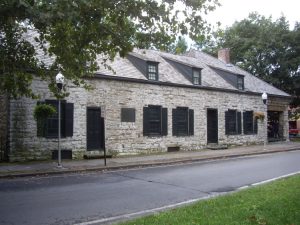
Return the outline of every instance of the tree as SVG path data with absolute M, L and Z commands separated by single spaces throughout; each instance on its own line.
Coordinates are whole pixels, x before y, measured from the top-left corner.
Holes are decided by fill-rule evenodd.
M 188 45 L 184 37 L 180 36 L 179 36 L 175 43 L 171 45 L 170 50 L 171 53 L 178 54 L 182 54 L 186 52 L 188 48 Z
M 22 96 L 36 97 L 30 87 L 34 75 L 48 81 L 50 90 L 55 93 L 54 79 L 57 72 L 61 71 L 67 79 L 78 85 L 85 85 L 84 78 L 93 75 L 99 66 L 96 62 L 97 55 L 101 54 L 106 57 L 100 66 L 108 67 L 105 60 L 113 60 L 116 55 L 124 56 L 135 47 L 166 49 L 175 39 L 178 34 L 187 35 L 193 38 L 207 30 L 208 24 L 201 18 L 201 13 L 206 13 L 214 9 L 218 4 L 217 0 L 201 0 L 197 1 L 179 0 L 158 1 L 154 0 L 124 0 L 120 1 L 104 0 L 0 0 L 0 93 L 6 93 L 15 98 Z M 35 45 L 26 39 L 26 35 L 29 30 L 34 30 L 36 34 L 35 40 L 39 45 Z M 51 63 L 45 63 L 35 56 L 41 51 L 52 58 Z M 182 7 L 176 7 L 177 3 L 181 3 Z
M 206 42 L 205 45 L 204 51 L 215 54 L 219 48 L 231 48 L 231 59 L 233 63 L 238 65 L 247 71 L 262 79 L 287 92 L 294 96 L 294 104 L 299 104 L 300 88 L 299 90 L 300 76 L 300 28 L 299 23 L 296 24 L 294 30 L 289 30 L 289 24 L 285 17 L 283 16 L 273 22 L 271 17 L 267 18 L 256 13 L 251 13 L 248 18 L 238 22 L 236 22 L 230 27 L 224 30 L 220 29 L 215 32 L 214 38 Z M 199 44 L 203 45 L 203 41 Z

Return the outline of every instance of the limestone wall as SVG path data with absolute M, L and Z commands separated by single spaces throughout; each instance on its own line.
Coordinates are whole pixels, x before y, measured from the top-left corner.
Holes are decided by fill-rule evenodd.
M 207 144 L 207 134 L 206 132 L 207 120 L 206 116 L 207 108 L 213 108 L 218 110 L 218 138 L 220 144 L 241 145 L 245 144 L 262 143 L 266 137 L 264 126 L 266 126 L 266 121 L 258 123 L 258 135 L 225 135 L 225 112 L 229 109 L 235 109 L 241 111 L 251 110 L 256 111 L 265 111 L 266 109 L 262 102 L 260 95 L 252 95 L 222 92 L 204 90 L 198 89 L 136 83 L 125 81 L 120 81 L 97 79 L 89 80 L 94 90 L 88 91 L 68 84 L 68 90 L 71 94 L 65 99 L 69 102 L 74 103 L 74 130 L 73 137 L 62 139 L 62 149 L 73 149 L 73 157 L 82 157 L 86 150 L 86 113 L 87 107 L 101 107 L 102 115 L 105 119 L 105 137 L 106 149 L 113 154 L 124 154 L 147 153 L 151 151 L 167 151 L 167 146 L 179 146 L 181 150 L 194 150 L 204 148 Z M 11 160 L 34 159 L 50 158 L 51 154 L 51 150 L 57 149 L 57 139 L 49 139 L 36 136 L 36 122 L 33 118 L 33 110 L 37 101 L 25 98 L 17 101 L 11 101 L 11 108 L 10 115 L 12 119 L 12 126 L 10 127 L 11 139 Z M 168 108 L 168 135 L 163 137 L 147 137 L 143 136 L 143 107 L 148 105 L 159 105 Z M 172 109 L 180 106 L 194 109 L 194 136 L 182 137 L 176 137 L 172 136 Z M 121 123 L 121 108 L 135 108 L 136 112 L 136 122 L 132 123 Z M 41 99 L 55 99 L 47 90 L 47 84 L 40 81 L 34 81 L 33 88 L 41 95 Z

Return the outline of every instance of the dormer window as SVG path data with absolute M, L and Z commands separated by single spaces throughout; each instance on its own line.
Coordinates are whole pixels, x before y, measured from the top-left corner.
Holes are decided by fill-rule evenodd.
M 189 63 L 178 61 L 177 60 L 164 57 L 163 56 L 164 60 L 165 60 L 170 64 L 180 73 L 190 82 L 194 85 L 201 85 L 201 72 L 202 68 L 198 67 L 195 65 Z
M 157 61 L 153 61 L 144 55 L 133 53 L 131 53 L 127 55 L 127 59 L 145 76 L 148 80 L 153 81 L 157 81 L 159 80 L 158 67 L 159 62 Z
M 244 77 L 242 76 L 237 76 L 237 89 L 242 90 L 244 90 Z
M 201 70 L 197 69 L 198 68 L 193 68 L 193 74 L 192 78 L 193 84 L 197 85 L 201 85 Z
M 148 79 L 151 80 L 156 80 L 154 81 L 158 80 L 158 65 L 157 63 L 149 62 L 147 64 L 147 69 Z

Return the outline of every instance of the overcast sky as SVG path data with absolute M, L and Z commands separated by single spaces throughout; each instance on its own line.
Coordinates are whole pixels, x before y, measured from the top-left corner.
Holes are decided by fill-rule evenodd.
M 222 23 L 222 27 L 231 26 L 235 21 L 239 21 L 247 17 L 248 17 L 249 13 L 255 11 L 262 15 L 267 17 L 271 15 L 273 19 L 277 19 L 283 14 L 287 19 L 290 23 L 290 27 L 293 28 L 296 21 L 300 22 L 300 0 L 218 0 L 223 5 L 219 7 L 213 12 L 209 13 L 208 21 L 215 24 L 218 20 Z

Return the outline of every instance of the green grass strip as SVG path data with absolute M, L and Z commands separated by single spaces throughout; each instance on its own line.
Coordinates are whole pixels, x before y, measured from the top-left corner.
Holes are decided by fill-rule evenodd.
M 135 220 L 122 223 L 122 225 L 191 225 L 195 224 L 200 225 L 270 225 L 300 225 L 300 175 L 295 176 L 280 180 L 264 185 L 251 188 L 238 192 L 203 201 L 184 207 L 179 208 L 149 216 L 140 218 Z

